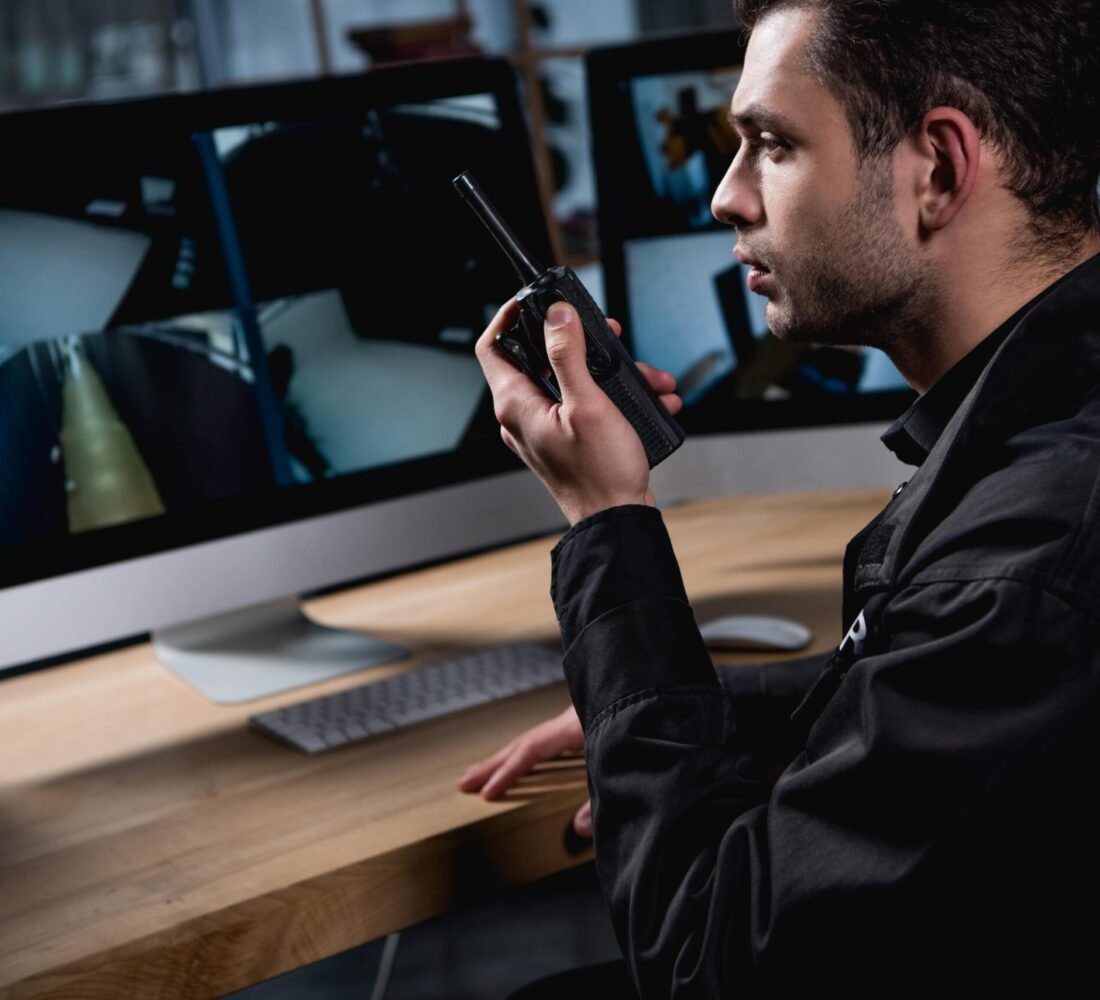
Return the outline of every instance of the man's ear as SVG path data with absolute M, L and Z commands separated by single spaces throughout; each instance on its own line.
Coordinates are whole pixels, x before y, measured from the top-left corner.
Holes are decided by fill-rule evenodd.
M 939 107 L 928 112 L 911 135 L 910 141 L 916 156 L 917 171 L 916 182 L 917 207 L 922 228 L 928 231 L 941 230 L 950 223 L 970 198 L 977 181 L 982 153 L 981 137 L 971 119 L 957 108 Z

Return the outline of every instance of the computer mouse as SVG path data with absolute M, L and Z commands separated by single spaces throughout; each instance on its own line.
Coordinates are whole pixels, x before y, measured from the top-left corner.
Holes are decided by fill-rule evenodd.
M 803 625 L 790 619 L 768 615 L 730 615 L 707 622 L 700 626 L 700 632 L 707 646 L 716 649 L 770 651 L 792 651 L 804 648 L 812 639 L 812 632 Z

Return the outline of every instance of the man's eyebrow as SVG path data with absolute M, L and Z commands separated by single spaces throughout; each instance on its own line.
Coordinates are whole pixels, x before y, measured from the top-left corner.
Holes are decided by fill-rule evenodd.
M 772 130 L 787 134 L 796 131 L 792 124 L 783 116 L 759 104 L 753 104 L 736 114 L 731 110 L 726 114 L 731 127 L 738 131 L 753 130 Z

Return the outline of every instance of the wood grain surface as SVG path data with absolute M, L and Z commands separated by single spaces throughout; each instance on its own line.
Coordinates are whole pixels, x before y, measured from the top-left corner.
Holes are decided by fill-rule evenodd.
M 567 851 L 563 832 L 586 792 L 581 761 L 552 761 L 494 804 L 458 792 L 454 784 L 465 767 L 568 704 L 564 685 L 497 702 L 311 759 L 276 744 L 246 727 L 253 713 L 378 678 L 470 648 L 522 639 L 553 639 L 557 633 L 548 593 L 550 537 L 314 600 L 307 609 L 319 622 L 368 630 L 415 651 L 408 660 L 240 706 L 210 704 L 161 668 L 148 643 L 7 680 L 0 692 L 0 998 L 146 999 L 220 996 L 422 920 L 493 890 L 534 880 L 589 859 Z M 693 503 L 666 513 L 698 620 L 734 612 L 771 612 L 801 619 L 815 631 L 814 649 L 827 649 L 839 640 L 841 558 L 846 541 L 883 506 L 887 493 L 877 490 L 748 497 Z

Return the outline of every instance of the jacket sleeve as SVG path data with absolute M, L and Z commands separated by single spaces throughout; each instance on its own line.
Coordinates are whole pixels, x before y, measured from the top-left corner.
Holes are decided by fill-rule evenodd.
M 611 510 L 576 526 L 555 550 L 554 595 L 566 646 L 566 674 L 585 732 L 598 870 L 617 934 L 641 997 L 755 997 L 820 986 L 831 979 L 853 991 L 896 993 L 899 973 L 905 986 L 931 988 L 970 969 L 988 990 L 997 977 L 1018 986 L 1038 953 L 1047 969 L 1079 941 L 1082 928 L 1067 918 L 1074 902 L 1094 908 L 1097 819 L 1079 789 L 1100 787 L 1097 711 L 1097 629 L 1087 616 L 1033 583 L 1006 579 L 929 579 L 897 593 L 884 608 L 880 634 L 888 637 L 852 665 L 807 732 L 801 752 L 774 785 L 766 780 L 700 640 L 659 513 L 634 507 Z

